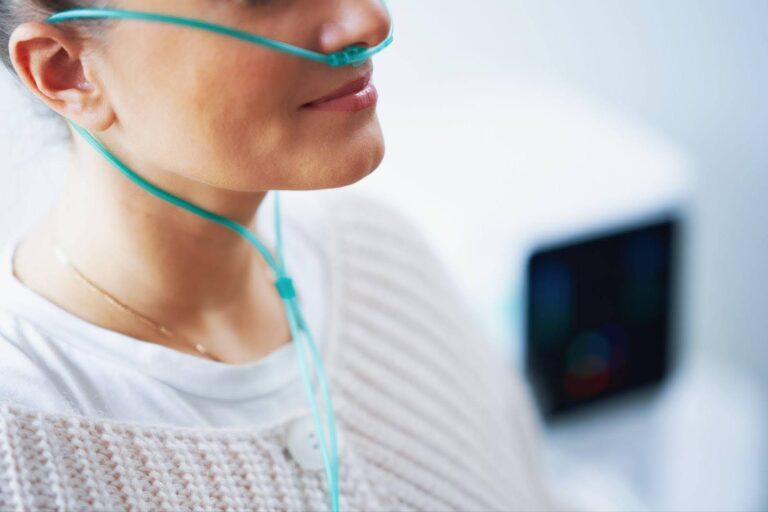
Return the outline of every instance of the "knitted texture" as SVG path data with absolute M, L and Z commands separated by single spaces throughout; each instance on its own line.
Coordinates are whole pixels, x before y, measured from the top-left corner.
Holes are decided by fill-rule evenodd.
M 361 193 L 344 193 L 329 203 L 331 280 L 338 303 L 330 337 L 322 355 L 332 393 L 338 429 L 343 430 L 344 444 L 340 454 L 340 508 L 347 511 L 564 510 L 547 489 L 538 454 L 537 419 L 526 388 L 502 349 L 487 340 L 442 262 L 417 229 L 395 209 Z M 11 403 L 0 404 L 0 511 L 53 510 L 281 511 L 328 510 L 329 500 L 324 471 L 303 470 L 285 449 L 289 420 L 260 428 L 194 428 L 131 423 L 102 418 L 44 412 Z

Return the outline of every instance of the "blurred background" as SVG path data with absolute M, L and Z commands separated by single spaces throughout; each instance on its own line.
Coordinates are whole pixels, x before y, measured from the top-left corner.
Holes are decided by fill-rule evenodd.
M 380 118 L 387 137 L 387 157 L 379 170 L 352 187 L 377 196 L 405 211 L 426 233 L 449 267 L 491 340 L 506 347 L 539 404 L 548 468 L 560 493 L 589 510 L 768 510 L 768 202 L 763 196 L 768 190 L 768 30 L 768 3 L 764 0 L 472 0 L 387 0 L 395 21 L 395 43 L 375 58 Z M 63 148 L 59 127 L 43 118 L 4 75 L 0 78 L 0 174 L 0 243 L 29 226 L 58 191 Z

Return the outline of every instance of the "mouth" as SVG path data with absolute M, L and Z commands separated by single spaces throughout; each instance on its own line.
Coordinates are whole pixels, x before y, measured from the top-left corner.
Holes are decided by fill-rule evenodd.
M 301 108 L 308 109 L 349 110 L 359 110 L 366 108 L 375 104 L 377 97 L 377 92 L 374 86 L 371 82 L 372 74 L 372 69 L 371 69 L 337 89 L 317 99 L 302 105 Z

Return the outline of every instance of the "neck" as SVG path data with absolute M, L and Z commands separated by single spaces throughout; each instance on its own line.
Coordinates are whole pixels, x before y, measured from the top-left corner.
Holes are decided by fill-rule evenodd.
M 149 193 L 128 179 L 98 155 L 86 151 L 72 156 L 64 192 L 52 215 L 52 230 L 72 261 L 79 265 L 86 274 L 107 289 L 119 292 L 121 299 L 140 310 L 153 312 L 173 325 L 184 323 L 187 319 L 231 311 L 236 304 L 254 304 L 253 283 L 262 283 L 255 274 L 271 271 L 261 254 L 238 234 L 216 223 L 198 216 Z M 149 173 L 142 168 L 141 174 L 152 183 L 194 204 L 251 228 L 261 241 L 262 233 L 255 231 L 257 212 L 267 192 L 239 192 L 214 188 L 172 173 Z

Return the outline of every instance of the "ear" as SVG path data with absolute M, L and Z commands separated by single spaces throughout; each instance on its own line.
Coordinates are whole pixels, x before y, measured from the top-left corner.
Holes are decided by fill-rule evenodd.
M 93 61 L 86 58 L 83 41 L 55 25 L 38 22 L 27 22 L 18 26 L 11 35 L 9 46 L 12 63 L 20 79 L 36 96 L 57 113 L 93 131 L 103 131 L 115 121 L 115 114 L 102 88 L 97 85 Z

